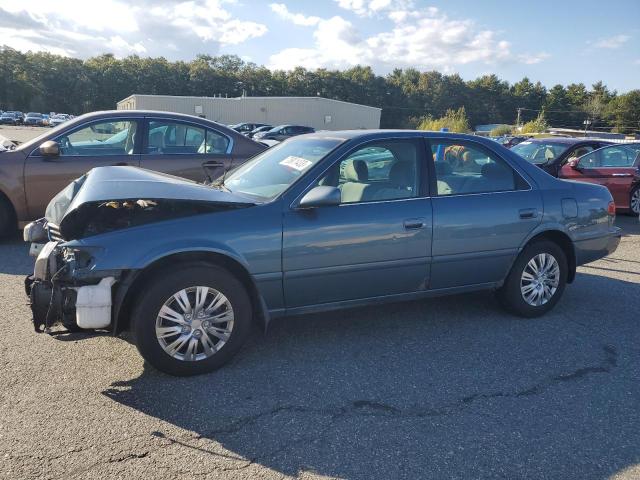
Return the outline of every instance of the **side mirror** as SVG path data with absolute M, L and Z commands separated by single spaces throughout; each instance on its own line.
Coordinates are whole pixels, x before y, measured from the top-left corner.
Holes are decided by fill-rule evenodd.
M 60 152 L 58 143 L 52 140 L 48 140 L 40 145 L 39 151 L 42 156 L 58 156 Z
M 332 206 L 338 206 L 341 202 L 341 192 L 337 187 L 327 186 L 317 186 L 311 190 L 303 197 L 299 203 L 298 208 L 303 209 Z

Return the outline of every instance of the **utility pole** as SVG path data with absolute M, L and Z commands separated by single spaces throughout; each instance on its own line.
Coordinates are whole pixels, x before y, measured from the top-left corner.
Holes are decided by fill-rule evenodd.
M 521 125 L 521 113 L 522 109 L 523 108 L 519 107 L 517 109 L 517 116 L 516 127 L 518 127 L 518 129 Z
M 590 119 L 588 118 L 583 122 L 584 126 L 585 124 L 584 137 L 587 137 L 587 132 L 588 126 L 592 123 Z

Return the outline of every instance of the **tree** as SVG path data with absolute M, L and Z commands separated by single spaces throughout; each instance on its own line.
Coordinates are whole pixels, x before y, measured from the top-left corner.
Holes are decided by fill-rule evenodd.
M 421 121 L 418 130 L 439 131 L 444 128 L 451 132 L 466 133 L 471 131 L 465 109 L 464 107 L 461 107 L 457 110 L 448 110 L 443 117 L 435 119 L 429 115 Z
M 523 125 L 520 131 L 524 134 L 537 133 L 543 133 L 548 127 L 548 125 L 545 117 L 544 110 L 542 110 L 535 119 L 528 122 Z
M 510 135 L 513 133 L 514 129 L 512 126 L 508 125 L 501 125 L 491 130 L 490 135 L 494 137 L 504 136 L 506 135 Z

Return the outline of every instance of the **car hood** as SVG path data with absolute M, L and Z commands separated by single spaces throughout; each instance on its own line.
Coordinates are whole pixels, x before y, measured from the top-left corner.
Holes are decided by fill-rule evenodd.
M 181 178 L 136 167 L 122 166 L 97 167 L 73 182 L 51 200 L 47 207 L 45 217 L 48 223 L 58 226 L 63 238 L 77 238 L 80 230 L 84 231 L 86 226 L 97 218 L 98 212 L 106 205 L 122 208 L 129 216 L 134 210 L 147 211 L 152 207 L 140 207 L 136 205 L 154 205 L 157 213 L 152 217 L 157 221 L 166 219 L 166 213 L 171 209 L 172 217 L 208 211 L 253 206 L 255 202 L 227 191 Z M 164 208 L 165 215 L 158 215 L 157 210 Z

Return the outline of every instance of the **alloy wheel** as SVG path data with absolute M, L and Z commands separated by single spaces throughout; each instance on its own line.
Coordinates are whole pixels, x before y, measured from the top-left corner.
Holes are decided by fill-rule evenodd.
M 560 280 L 560 267 L 555 257 L 548 253 L 541 253 L 534 256 L 526 265 L 522 273 L 520 283 L 520 288 L 522 296 L 526 303 L 532 306 L 540 306 L 549 302 L 557 290 Z
M 234 322 L 234 313 L 231 303 L 225 295 L 215 289 L 205 286 L 194 286 L 178 291 L 165 301 L 157 315 L 155 330 L 157 340 L 165 352 L 175 359 L 183 361 L 199 361 L 209 358 L 217 353 L 228 341 L 233 330 Z
M 630 204 L 631 209 L 636 215 L 640 215 L 640 187 L 637 188 L 633 190 L 630 201 Z

